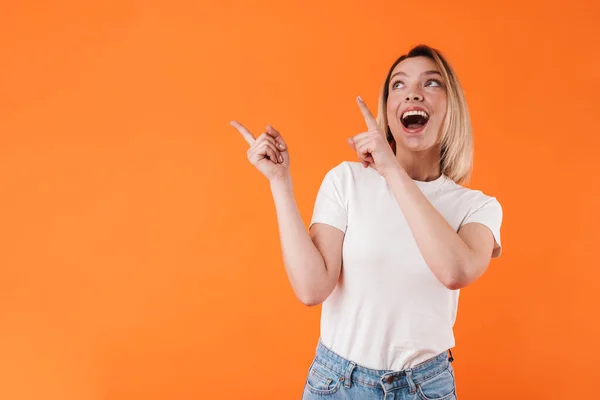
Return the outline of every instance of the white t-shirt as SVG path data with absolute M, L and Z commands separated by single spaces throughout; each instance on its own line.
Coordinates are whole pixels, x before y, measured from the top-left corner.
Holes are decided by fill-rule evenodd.
M 400 207 L 383 177 L 374 168 L 364 168 L 359 162 L 343 162 L 327 172 L 317 195 L 311 223 L 326 223 L 344 232 L 342 273 L 335 289 L 322 305 L 321 324 L 321 341 L 336 353 L 362 366 L 373 369 L 402 370 L 413 366 L 453 347 L 455 343 L 453 331 L 458 305 L 459 291 L 446 288 L 435 276 L 426 264 Z M 456 231 L 463 225 L 473 222 L 484 224 L 491 230 L 496 242 L 492 257 L 497 257 L 501 254 L 500 229 L 502 218 L 502 207 L 495 198 L 457 184 L 442 174 L 438 179 L 428 182 L 414 181 L 432 204 Z

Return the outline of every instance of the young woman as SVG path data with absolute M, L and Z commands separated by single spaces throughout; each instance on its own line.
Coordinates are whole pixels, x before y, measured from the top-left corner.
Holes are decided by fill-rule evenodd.
M 347 140 L 361 162 L 343 162 L 326 173 L 317 196 L 308 234 L 294 199 L 289 171 L 289 153 L 281 135 L 270 126 L 257 139 L 238 122 L 231 122 L 249 143 L 248 160 L 269 179 L 278 218 L 285 267 L 296 296 L 306 305 L 322 304 L 321 335 L 304 389 L 303 399 L 405 399 L 444 400 L 456 398 L 452 351 L 455 344 L 453 332 L 460 289 L 472 283 L 484 273 L 491 259 L 501 254 L 500 231 L 503 210 L 496 198 L 460 185 L 469 179 L 472 163 L 472 136 L 469 114 L 460 84 L 453 70 L 440 52 L 427 46 L 417 46 L 394 62 L 387 75 L 380 95 L 377 121 L 359 96 L 357 100 L 368 130 Z

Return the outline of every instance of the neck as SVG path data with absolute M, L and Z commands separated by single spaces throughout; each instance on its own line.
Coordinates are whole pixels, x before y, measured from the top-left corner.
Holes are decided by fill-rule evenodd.
M 435 180 L 441 175 L 440 164 L 440 159 L 441 155 L 439 147 L 429 149 L 422 151 L 413 151 L 401 148 L 400 146 L 396 146 L 396 158 L 401 166 L 412 179 L 426 182 Z

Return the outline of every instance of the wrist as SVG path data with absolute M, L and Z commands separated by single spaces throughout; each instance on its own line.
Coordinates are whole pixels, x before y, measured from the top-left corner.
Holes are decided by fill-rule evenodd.
M 393 178 L 400 177 L 407 175 L 406 171 L 397 163 L 394 163 L 394 164 L 384 171 L 382 171 L 382 176 L 387 179 L 389 178 Z
M 288 173 L 284 175 L 271 178 L 269 181 L 270 186 L 272 191 L 291 188 L 292 184 L 291 177 Z

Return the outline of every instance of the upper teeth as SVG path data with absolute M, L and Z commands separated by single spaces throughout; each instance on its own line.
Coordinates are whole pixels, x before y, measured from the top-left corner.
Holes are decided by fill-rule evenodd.
M 415 115 L 419 115 L 424 117 L 427 118 L 429 117 L 427 113 L 425 111 L 417 110 L 410 110 L 412 111 L 407 111 L 402 115 L 402 119 L 406 118 L 408 116 Z

